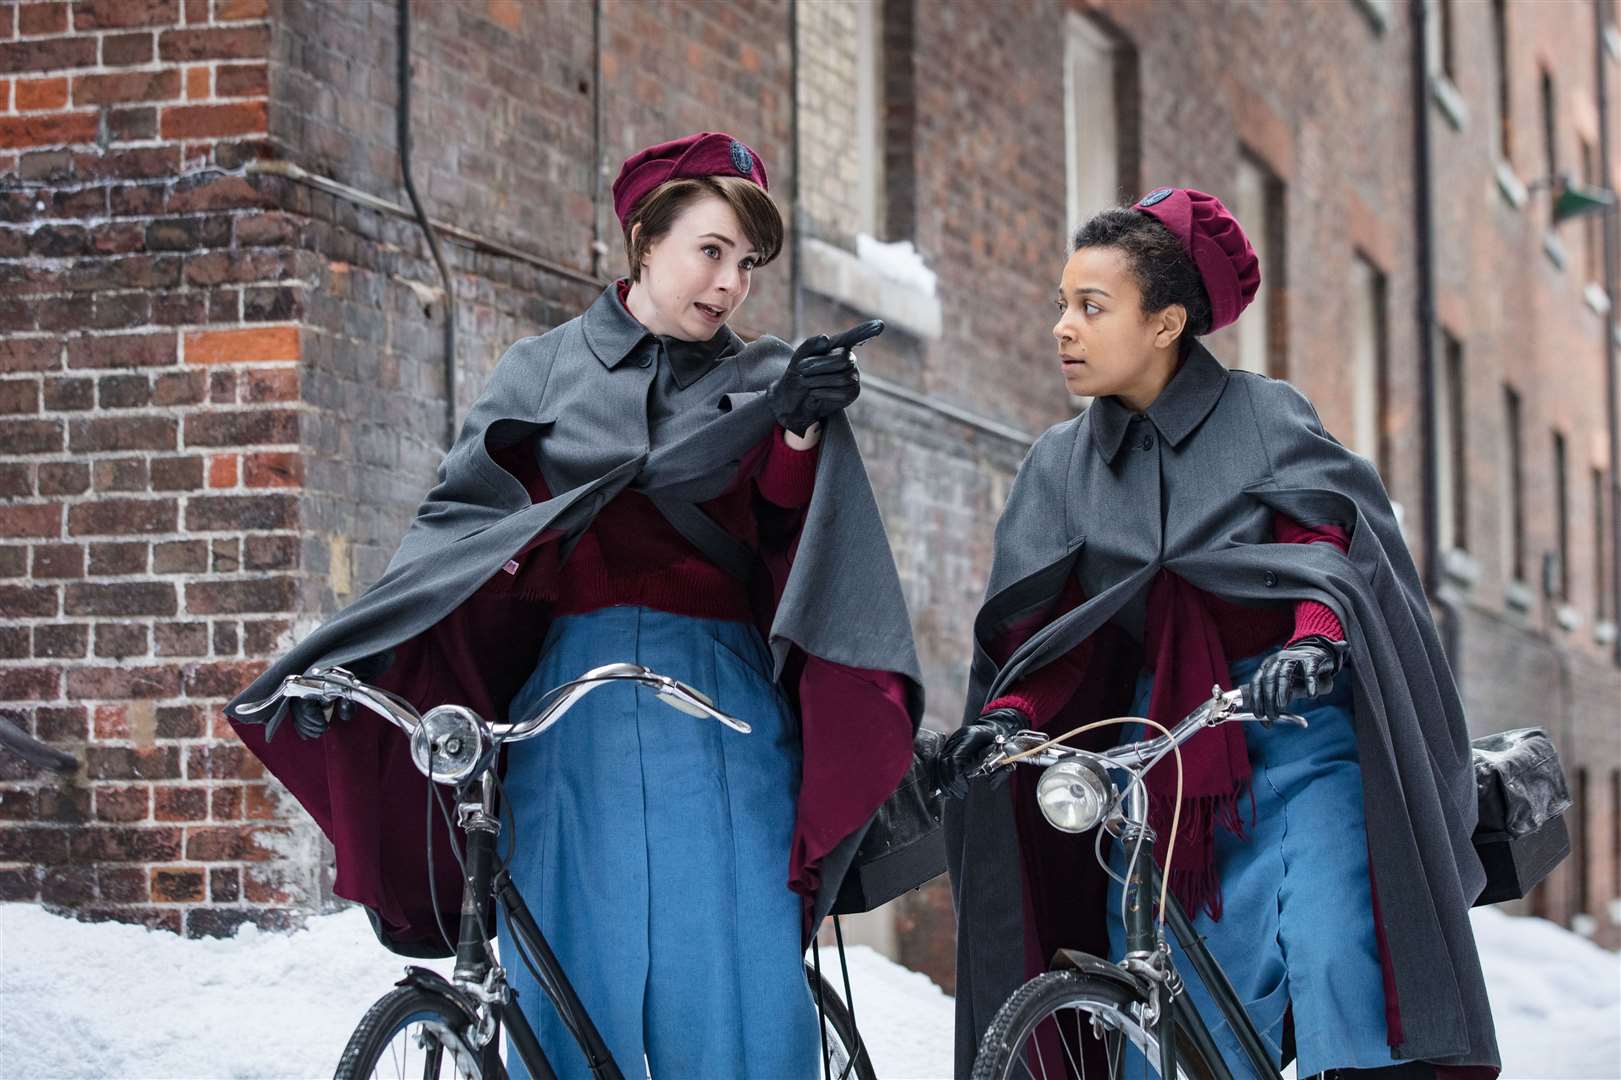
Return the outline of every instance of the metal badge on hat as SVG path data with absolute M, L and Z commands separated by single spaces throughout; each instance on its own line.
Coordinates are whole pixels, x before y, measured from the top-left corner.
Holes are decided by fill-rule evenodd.
M 1137 205 L 1140 207 L 1150 207 L 1158 204 L 1171 196 L 1174 192 L 1174 188 L 1164 187 L 1156 190 L 1143 197 Z
M 749 150 L 741 141 L 733 139 L 730 146 L 730 156 L 732 165 L 740 175 L 747 177 L 751 175 L 753 170 L 753 158 Z

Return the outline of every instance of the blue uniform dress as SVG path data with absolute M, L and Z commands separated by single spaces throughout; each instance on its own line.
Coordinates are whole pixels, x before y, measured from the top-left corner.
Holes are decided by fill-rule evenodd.
M 582 699 L 547 733 L 509 747 L 505 784 L 517 828 L 502 834 L 502 850 L 516 884 L 626 1077 L 655 1077 L 815 1077 L 820 1067 L 819 1032 L 803 969 L 801 902 L 787 884 L 800 774 L 800 740 L 796 721 L 771 676 L 770 655 L 756 629 L 745 623 L 683 616 L 635 606 L 615 606 L 553 620 L 536 671 L 514 700 L 511 717 L 528 716 L 543 693 L 601 664 L 629 660 L 688 682 L 754 728 L 747 734 L 666 707 L 647 688 L 609 683 Z M 585 1060 L 517 954 L 504 915 L 499 926 L 502 963 L 553 1067 L 562 1078 L 588 1077 Z M 528 1076 L 509 1045 L 509 1069 L 514 1079 Z
M 1308 720 L 1310 727 L 1245 725 L 1256 815 L 1246 841 L 1217 828 L 1214 857 L 1221 881 L 1224 916 L 1217 922 L 1201 911 L 1192 923 L 1230 980 L 1279 1064 L 1285 1011 L 1292 1005 L 1298 1076 L 1311 1076 L 1331 1068 L 1371 1068 L 1396 1064 L 1388 1045 L 1383 982 L 1374 926 L 1361 776 L 1353 729 L 1351 673 L 1344 670 L 1330 693 L 1290 707 Z M 1235 1077 L 1254 1076 L 1237 1041 L 1168 929 L 1176 965 Z M 1118 960 L 1125 952 L 1120 884 L 1111 882 L 1108 909 L 1111 956 Z M 1270 651 L 1231 664 L 1231 686 L 1245 685 Z M 1132 715 L 1145 716 L 1153 677 L 1149 672 L 1139 678 Z M 1122 845 L 1115 843 L 1110 865 L 1123 875 Z M 1141 1057 L 1133 1050 L 1134 1067 L 1127 1075 L 1146 1075 Z M 1142 738 L 1140 727 L 1128 731 L 1128 739 Z

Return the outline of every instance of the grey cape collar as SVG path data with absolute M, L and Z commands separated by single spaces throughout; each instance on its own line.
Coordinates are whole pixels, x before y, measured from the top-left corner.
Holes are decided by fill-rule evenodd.
M 1144 414 L 1136 414 L 1112 395 L 1097 399 L 1088 410 L 1095 447 L 1105 461 L 1112 463 L 1120 448 L 1130 423 L 1140 416 L 1146 417 L 1170 446 L 1177 447 L 1196 429 L 1220 398 L 1228 377 L 1227 369 L 1200 343 L 1196 342 L 1181 367 Z
M 626 309 L 618 294 L 618 282 L 609 285 L 584 314 L 581 324 L 587 343 L 598 360 L 611 371 L 637 351 L 638 346 L 648 339 L 656 341 L 669 361 L 670 370 L 679 388 L 684 389 L 717 367 L 720 360 L 742 349 L 744 342 L 727 326 L 706 342 L 693 342 L 667 336 L 654 335 Z

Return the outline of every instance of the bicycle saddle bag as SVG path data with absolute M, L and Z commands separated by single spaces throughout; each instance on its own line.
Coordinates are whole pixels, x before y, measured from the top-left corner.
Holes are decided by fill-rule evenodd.
M 943 798 L 933 790 L 932 765 L 946 736 L 922 727 L 915 736 L 913 761 L 895 792 L 878 809 L 841 884 L 831 914 L 845 915 L 868 911 L 947 872 L 946 847 L 943 829 Z
M 1479 819 L 1471 840 L 1487 872 L 1487 882 L 1474 906 L 1521 898 L 1570 853 L 1570 841 L 1563 814 L 1571 805 L 1566 779 L 1552 740 L 1539 728 L 1521 728 L 1472 739 L 1471 750 L 1479 803 Z

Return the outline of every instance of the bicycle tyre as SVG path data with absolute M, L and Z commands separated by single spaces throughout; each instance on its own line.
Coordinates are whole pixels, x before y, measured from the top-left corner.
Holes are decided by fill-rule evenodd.
M 877 1080 L 868 1050 L 859 1034 L 852 1014 L 847 1005 L 824 977 L 820 979 L 822 1007 L 829 1059 L 826 1070 L 819 1063 L 818 1076 L 829 1077 L 833 1080 Z M 818 976 L 813 968 L 806 964 L 806 974 L 811 990 L 813 1005 L 816 1000 Z
M 1158 1044 L 1152 1033 L 1144 1030 L 1132 1017 L 1132 1007 L 1146 1004 L 1141 993 L 1122 983 L 1073 970 L 1045 972 L 1024 984 L 1002 1005 L 980 1042 L 972 1072 L 972 1080 L 1008 1080 L 1016 1075 L 1044 1080 L 1047 1076 L 1067 1077 L 1084 1075 L 1058 1060 L 1056 1073 L 1050 1072 L 1043 1059 L 1033 1066 L 1025 1061 L 1026 1048 L 1043 1023 L 1067 1010 L 1097 1018 L 1108 1031 L 1104 1052 L 1112 1067 L 1100 1074 L 1084 1073 L 1104 1077 L 1121 1075 L 1113 1066 L 1127 1041 L 1143 1052 L 1158 1077 Z M 1184 1040 L 1180 1040 L 1177 1071 L 1181 1080 L 1198 1080 L 1215 1075 L 1205 1058 Z
M 447 1080 L 506 1080 L 497 1053 L 479 1050 L 461 1035 L 474 1020 L 461 1005 L 446 996 L 409 985 L 398 987 L 377 1001 L 365 1014 L 346 1045 L 333 1080 L 370 1080 L 374 1077 L 399 1078 L 443 1077 Z M 409 1067 L 414 1052 L 420 1064 Z

